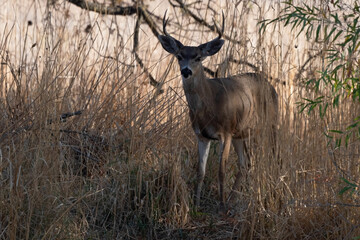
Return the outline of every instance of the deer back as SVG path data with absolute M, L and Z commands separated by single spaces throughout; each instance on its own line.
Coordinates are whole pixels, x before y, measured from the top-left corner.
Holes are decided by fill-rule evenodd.
M 261 131 L 262 126 L 269 124 L 273 125 L 276 123 L 277 101 L 277 95 L 275 90 L 267 80 L 259 74 L 253 73 L 247 73 L 226 78 L 205 79 L 206 82 L 202 84 L 202 88 L 195 89 L 193 93 L 187 93 L 187 98 L 190 109 L 190 116 L 196 133 L 212 139 L 219 139 L 222 133 L 229 133 L 236 138 L 247 138 L 250 132 Z

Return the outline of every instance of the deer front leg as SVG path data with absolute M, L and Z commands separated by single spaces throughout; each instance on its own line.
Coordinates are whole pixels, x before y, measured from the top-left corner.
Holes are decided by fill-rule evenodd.
M 198 137 L 198 151 L 199 153 L 198 170 L 196 196 L 196 206 L 197 208 L 200 204 L 200 199 L 201 191 L 205 174 L 206 166 L 207 161 L 210 147 L 210 140 Z
M 219 188 L 221 204 L 221 208 L 225 208 L 225 194 L 224 190 L 225 180 L 225 176 L 226 164 L 229 154 L 231 143 L 231 135 L 227 135 L 229 136 L 225 136 L 223 140 L 222 138 L 220 141 L 220 158 L 219 177 Z

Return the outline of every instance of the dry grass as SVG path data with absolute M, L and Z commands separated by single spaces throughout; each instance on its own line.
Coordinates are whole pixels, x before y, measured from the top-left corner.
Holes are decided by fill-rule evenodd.
M 120 17 L 100 17 L 92 13 L 79 12 L 71 5 L 60 3 L 55 7 L 47 8 L 35 0 L 29 9 L 34 15 L 30 26 L 26 19 L 16 20 L 15 25 L 9 20 L 3 28 L 0 40 L 0 72 L 0 239 L 122 239 L 143 238 L 156 239 L 179 238 L 210 239 L 238 238 L 244 239 L 350 239 L 360 235 L 359 220 L 359 208 L 344 205 L 359 202 L 359 195 L 339 197 L 338 192 L 345 186 L 341 179 L 343 173 L 355 181 L 359 179 L 360 146 L 356 142 L 345 149 L 338 149 L 333 154 L 323 133 L 326 127 L 333 128 L 346 125 L 360 110 L 360 106 L 344 101 L 342 109 L 331 109 L 322 121 L 317 114 L 308 115 L 296 113 L 295 103 L 303 97 L 313 94 L 294 78 L 298 69 L 306 59 L 311 45 L 302 43 L 283 29 L 276 29 L 275 34 L 259 35 L 253 19 L 276 14 L 279 9 L 279 2 L 269 6 L 262 1 L 241 3 L 235 12 L 232 1 L 227 3 L 226 33 L 239 36 L 245 45 L 228 43 L 217 56 L 206 61 L 206 65 L 212 68 L 229 56 L 251 62 L 270 73 L 273 78 L 286 82 L 285 86 L 277 81 L 271 81 L 278 91 L 281 109 L 278 134 L 279 156 L 274 160 L 266 136 L 260 136 L 256 142 L 250 141 L 251 166 L 237 201 L 226 216 L 217 213 L 218 202 L 217 183 L 217 143 L 212 144 L 200 209 L 194 212 L 192 196 L 196 173 L 197 150 L 195 137 L 191 129 L 176 63 L 163 52 L 153 35 L 141 32 L 141 55 L 156 78 L 164 82 L 164 93 L 158 95 L 129 51 L 131 44 L 129 33 L 133 30 L 133 21 Z M 189 25 L 189 29 L 183 29 L 180 38 L 185 43 L 194 43 L 193 39 L 209 40 L 213 36 L 201 28 L 199 32 L 189 31 L 195 26 Z M 237 170 L 234 152 L 228 164 L 227 189 L 231 187 Z M 230 64 L 228 73 L 250 71 L 244 65 Z M 60 121 L 60 114 L 82 110 L 82 114 Z M 319 58 L 303 74 L 312 74 L 315 67 L 321 63 Z M 188 20 L 179 13 L 173 19 L 185 24 Z M 52 10 L 53 16 L 45 18 L 38 16 Z M 85 32 L 86 24 L 91 24 L 93 30 Z

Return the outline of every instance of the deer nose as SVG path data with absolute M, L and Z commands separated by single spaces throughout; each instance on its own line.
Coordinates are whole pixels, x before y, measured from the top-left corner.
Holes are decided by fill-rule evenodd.
M 189 68 L 185 68 L 181 70 L 182 77 L 183 75 L 186 79 L 187 78 L 192 75 L 192 72 Z

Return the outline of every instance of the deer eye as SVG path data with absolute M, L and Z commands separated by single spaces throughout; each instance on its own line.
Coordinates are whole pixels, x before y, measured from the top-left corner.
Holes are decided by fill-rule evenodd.
M 179 54 L 177 57 L 178 61 L 182 61 L 183 59 Z
M 196 62 L 200 62 L 201 61 L 201 57 L 197 57 L 195 60 Z

